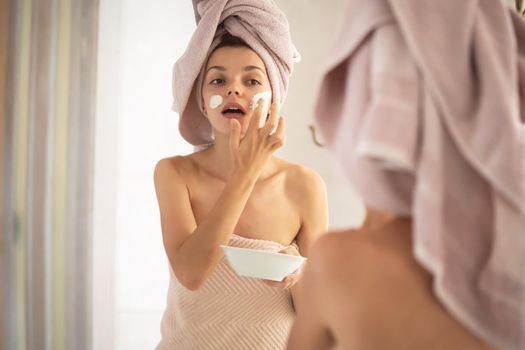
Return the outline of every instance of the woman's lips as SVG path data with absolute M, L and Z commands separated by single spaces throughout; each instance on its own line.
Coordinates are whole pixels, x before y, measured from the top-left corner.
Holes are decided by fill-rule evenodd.
M 239 113 L 222 113 L 222 115 L 226 118 L 232 119 L 236 119 L 243 118 L 244 116 L 243 114 Z
M 244 117 L 245 113 L 245 111 L 241 104 L 232 101 L 232 102 L 227 103 L 224 107 L 222 111 L 222 115 L 227 118 L 231 119 L 235 118 L 236 119 Z

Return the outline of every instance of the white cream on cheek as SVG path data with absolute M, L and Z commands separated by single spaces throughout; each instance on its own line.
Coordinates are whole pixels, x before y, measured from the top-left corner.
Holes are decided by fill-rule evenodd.
M 250 104 L 250 107 L 252 110 L 255 109 L 259 100 L 262 100 L 263 105 L 261 111 L 263 116 L 266 116 L 268 113 L 271 96 L 271 91 L 264 91 L 254 95 Z M 261 118 L 259 128 L 263 127 L 266 122 L 266 118 Z
M 211 109 L 215 109 L 220 106 L 223 102 L 223 100 L 222 96 L 218 95 L 212 95 L 210 98 L 209 102 L 209 106 Z
M 255 109 L 257 105 L 257 102 L 262 99 L 263 101 L 263 109 L 267 108 L 268 107 L 271 95 L 271 91 L 263 91 L 265 92 L 261 92 L 254 95 L 250 104 L 250 108 L 253 109 Z

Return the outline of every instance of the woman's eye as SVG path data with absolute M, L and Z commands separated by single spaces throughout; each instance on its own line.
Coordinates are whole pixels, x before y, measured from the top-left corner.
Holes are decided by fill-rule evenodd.
M 254 79 L 250 79 L 247 81 L 249 85 L 261 85 L 261 84 L 258 80 Z
M 213 85 L 218 85 L 223 83 L 224 81 L 223 79 L 217 78 L 218 79 L 214 79 L 209 83 Z

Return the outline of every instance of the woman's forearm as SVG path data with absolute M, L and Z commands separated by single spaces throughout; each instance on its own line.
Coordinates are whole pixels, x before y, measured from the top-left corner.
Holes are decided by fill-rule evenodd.
M 257 177 L 244 173 L 232 175 L 211 210 L 199 224 L 192 234 L 187 237 L 177 248 L 173 255 L 172 266 L 176 267 L 175 272 L 183 285 L 192 290 L 199 288 L 222 256 L 220 245 L 226 245 L 237 224 L 255 184 Z

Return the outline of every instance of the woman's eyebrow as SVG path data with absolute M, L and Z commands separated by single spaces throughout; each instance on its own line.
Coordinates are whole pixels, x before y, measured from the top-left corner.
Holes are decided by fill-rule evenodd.
M 247 71 L 256 69 L 260 70 L 263 74 L 265 74 L 264 70 L 257 66 L 251 65 L 244 67 L 244 71 Z
M 264 75 L 265 71 L 263 69 L 257 66 L 251 65 L 244 67 L 244 71 L 248 71 L 257 69 L 258 70 L 262 72 Z M 212 66 L 208 68 L 206 72 L 210 71 L 211 69 L 215 69 L 220 71 L 224 71 L 228 70 L 224 67 L 222 66 Z
M 208 68 L 206 72 L 210 71 L 212 69 L 216 69 L 222 71 L 226 71 L 226 68 L 222 66 L 212 66 Z

